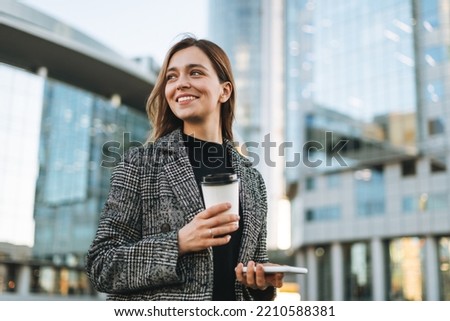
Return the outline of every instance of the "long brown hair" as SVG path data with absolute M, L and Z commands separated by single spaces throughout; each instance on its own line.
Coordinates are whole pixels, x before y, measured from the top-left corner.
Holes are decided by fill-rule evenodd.
M 230 62 L 228 57 L 222 48 L 210 41 L 205 39 L 197 39 L 191 36 L 187 36 L 172 46 L 167 53 L 154 87 L 147 100 L 146 109 L 149 119 L 153 127 L 152 134 L 149 140 L 155 140 L 182 126 L 183 124 L 182 120 L 175 116 L 171 110 L 165 97 L 166 75 L 170 59 L 176 52 L 193 46 L 197 47 L 205 53 L 210 60 L 218 76 L 220 83 L 230 82 L 232 86 L 231 94 L 228 100 L 221 105 L 220 119 L 223 138 L 233 141 L 233 136 L 232 125 L 234 120 L 235 96 L 235 85 Z

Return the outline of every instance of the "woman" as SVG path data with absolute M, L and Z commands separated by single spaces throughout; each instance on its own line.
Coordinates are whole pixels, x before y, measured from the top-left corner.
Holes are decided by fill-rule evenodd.
M 111 300 L 274 300 L 275 288 L 282 285 L 283 274 L 264 274 L 263 266 L 268 260 L 266 249 L 266 214 L 267 210 L 265 186 L 261 174 L 232 146 L 232 126 L 235 100 L 234 81 L 229 60 L 222 49 L 210 41 L 187 37 L 174 45 L 168 52 L 156 83 L 147 103 L 147 111 L 153 126 L 152 140 L 143 147 L 130 150 L 112 174 L 110 193 L 104 207 L 97 232 L 87 256 L 87 273 L 97 291 L 108 293 Z M 224 213 L 231 205 L 225 202 L 205 209 L 199 184 L 203 175 L 219 172 L 233 172 L 240 178 L 240 213 Z M 249 270 L 243 274 L 244 264 Z

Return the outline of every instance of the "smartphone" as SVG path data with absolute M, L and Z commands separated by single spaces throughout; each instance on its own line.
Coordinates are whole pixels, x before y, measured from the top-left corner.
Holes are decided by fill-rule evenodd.
M 284 273 L 303 274 L 307 274 L 308 272 L 307 268 L 302 267 L 298 267 L 282 265 L 280 266 L 263 266 L 264 272 L 267 273 L 277 273 L 279 272 Z M 243 267 L 243 272 L 246 273 L 247 271 L 247 267 Z

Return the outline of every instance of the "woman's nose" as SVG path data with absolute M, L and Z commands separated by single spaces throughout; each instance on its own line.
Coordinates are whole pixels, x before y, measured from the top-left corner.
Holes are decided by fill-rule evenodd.
M 190 88 L 191 86 L 189 82 L 185 77 L 181 76 L 180 76 L 178 80 L 177 86 L 177 90 L 185 89 L 186 88 Z

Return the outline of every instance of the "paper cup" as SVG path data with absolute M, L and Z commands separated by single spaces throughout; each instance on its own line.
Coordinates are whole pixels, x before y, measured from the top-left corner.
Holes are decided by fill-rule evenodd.
M 217 204 L 227 202 L 231 203 L 231 208 L 224 213 L 231 213 L 239 215 L 239 180 L 236 174 L 228 173 L 219 173 L 217 174 L 211 174 L 204 177 L 201 183 L 205 207 L 206 208 L 210 207 Z

